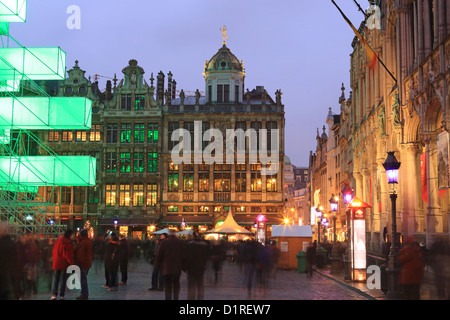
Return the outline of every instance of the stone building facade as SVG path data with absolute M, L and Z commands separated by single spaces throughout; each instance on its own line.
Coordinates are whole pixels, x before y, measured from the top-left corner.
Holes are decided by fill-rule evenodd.
M 52 131 L 42 134 L 42 138 L 57 155 L 88 154 L 97 158 L 96 187 L 60 187 L 54 192 L 43 187 L 42 193 L 59 207 L 61 222 L 75 229 L 85 227 L 87 221 L 100 234 L 112 228 L 123 234 L 138 238 L 146 237 L 154 228 L 195 226 L 205 230 L 224 220 L 229 210 L 233 212 L 236 221 L 242 225 L 253 226 L 258 215 L 263 214 L 269 219 L 268 225 L 281 223 L 284 206 L 284 107 L 281 102 L 281 90 L 275 92 L 275 101 L 261 85 L 251 91 L 244 86 L 245 73 L 243 65 L 224 44 L 212 58 L 204 63 L 205 94 L 201 95 L 199 90 L 193 95 L 177 89 L 171 71 L 166 76 L 161 70 L 155 78 L 151 75 L 149 85 L 145 78 L 145 72 L 134 59 L 122 70 L 123 78 L 119 81 L 115 74 L 114 79 L 108 80 L 104 91 L 99 90 L 97 79 L 93 82 L 85 77 L 85 72 L 78 65 L 77 61 L 65 80 L 58 82 L 54 94 L 61 96 L 85 96 L 93 100 L 92 117 L 92 129 L 88 131 Z M 201 134 L 210 129 L 219 129 L 223 134 L 224 143 L 227 136 L 226 130 L 251 129 L 256 133 L 255 140 L 247 138 L 244 159 L 237 159 L 237 153 L 231 154 L 232 161 L 227 161 L 224 148 L 222 161 L 174 164 L 172 157 L 172 151 L 177 142 L 172 140 L 172 134 L 178 129 L 186 129 L 193 138 L 197 124 Z M 264 175 L 262 169 L 271 165 L 261 160 L 261 153 L 249 150 L 254 140 L 259 148 L 264 141 L 262 128 L 267 130 L 268 158 L 274 160 L 270 153 L 271 137 L 278 131 L 276 162 L 278 170 L 269 175 Z M 209 143 L 206 139 L 198 146 L 204 149 Z
M 340 125 L 338 141 L 341 157 L 341 180 L 336 182 L 335 190 L 341 190 L 344 183 L 349 182 L 356 196 L 371 206 L 366 215 L 367 247 L 370 252 L 381 253 L 386 242 L 391 238 L 391 201 L 389 196 L 392 187 L 388 185 L 386 174 L 383 164 L 389 151 L 393 151 L 400 162 L 399 183 L 395 188 L 398 194 L 397 205 L 397 232 L 401 234 L 401 239 L 412 236 L 430 246 L 439 239 L 449 240 L 448 125 L 450 100 L 448 86 L 450 71 L 450 4 L 444 0 L 393 0 L 381 2 L 381 29 L 369 29 L 363 22 L 358 30 L 380 58 L 374 69 L 369 68 L 365 46 L 355 37 L 350 62 L 351 95 L 348 100 L 343 96 L 340 102 Z M 312 179 L 317 181 L 319 176 Z M 317 164 L 313 161 L 315 169 Z

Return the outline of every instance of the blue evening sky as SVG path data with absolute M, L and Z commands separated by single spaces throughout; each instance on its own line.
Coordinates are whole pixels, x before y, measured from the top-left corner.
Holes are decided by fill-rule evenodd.
M 153 71 L 155 78 L 159 71 L 172 72 L 178 88 L 187 91 L 204 90 L 203 70 L 205 61 L 210 59 L 222 45 L 221 25 L 227 25 L 227 45 L 239 60 L 243 60 L 246 73 L 245 86 L 251 90 L 262 85 L 274 99 L 276 90 L 281 89 L 286 121 L 286 153 L 296 166 L 308 166 L 309 151 L 316 147 L 316 130 L 324 125 L 329 106 L 335 113 L 339 112 L 338 100 L 342 81 L 345 85 L 348 98 L 351 45 L 354 34 L 330 0 L 163 0 L 28 0 L 27 23 L 11 23 L 10 34 L 23 45 L 29 47 L 61 47 L 67 54 L 67 68 L 71 69 L 76 59 L 87 76 L 101 75 L 112 78 L 116 72 L 118 79 L 122 78 L 122 71 L 130 59 L 136 59 L 145 72 L 147 83 Z M 363 16 L 352 0 L 334 0 L 358 29 Z M 65 23 L 70 16 L 66 9 L 71 5 L 77 5 L 81 10 L 81 30 L 69 30 Z M 369 6 L 367 0 L 358 0 L 364 10 Z M 100 87 L 104 89 L 107 78 L 100 78 Z

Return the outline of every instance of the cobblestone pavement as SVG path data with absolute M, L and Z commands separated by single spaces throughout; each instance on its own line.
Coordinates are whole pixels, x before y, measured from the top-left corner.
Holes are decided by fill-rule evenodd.
M 329 300 L 368 300 L 368 296 L 345 286 L 319 273 L 314 273 L 312 279 L 308 278 L 306 274 L 300 274 L 295 271 L 277 270 L 270 279 L 268 289 L 255 288 L 250 297 L 244 285 L 244 272 L 234 263 L 225 261 L 217 284 L 214 283 L 213 271 L 209 267 L 205 275 L 205 300 Z M 152 265 L 143 261 L 130 262 L 127 286 L 120 286 L 118 291 L 108 291 L 101 287 L 105 284 L 103 266 L 98 262 L 89 270 L 88 280 L 90 295 L 89 300 L 164 300 L 164 292 L 156 291 L 150 291 Z M 187 300 L 187 290 L 186 275 L 182 272 L 180 300 Z M 49 300 L 52 292 L 39 292 L 25 299 L 33 300 Z M 66 290 L 66 300 L 74 300 L 81 290 Z

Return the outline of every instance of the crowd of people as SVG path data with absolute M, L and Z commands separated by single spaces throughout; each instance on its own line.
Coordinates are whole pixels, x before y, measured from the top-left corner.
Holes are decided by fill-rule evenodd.
M 229 242 L 225 240 L 206 240 L 196 231 L 189 239 L 180 239 L 173 230 L 152 239 L 128 239 L 113 232 L 108 231 L 106 235 L 90 239 L 86 229 L 75 232 L 70 229 L 57 238 L 45 237 L 31 233 L 13 238 L 6 231 L 6 224 L 0 224 L 0 300 L 13 299 L 17 300 L 28 299 L 39 292 L 48 292 L 51 296 L 51 300 L 64 300 L 69 281 L 75 281 L 70 278 L 74 271 L 68 268 L 78 267 L 78 279 L 81 289 L 77 299 L 84 300 L 89 298 L 88 274 L 91 268 L 97 273 L 104 271 L 105 281 L 104 288 L 109 291 L 118 291 L 120 286 L 126 286 L 128 279 L 128 267 L 130 262 L 139 261 L 147 262 L 153 267 L 148 269 L 151 276 L 151 286 L 148 290 L 164 291 L 165 299 L 179 299 L 181 273 L 186 273 L 188 290 L 187 296 L 188 300 L 205 299 L 204 289 L 205 273 L 209 267 L 213 275 L 213 284 L 218 283 L 224 261 L 228 260 L 237 264 L 244 275 L 244 282 L 250 296 L 255 286 L 267 287 L 271 272 L 275 269 L 279 252 L 273 244 L 268 243 L 264 246 L 256 241 L 245 241 Z
M 144 240 L 132 239 L 110 232 L 103 236 L 91 239 L 86 229 L 76 232 L 69 230 L 57 238 L 39 236 L 32 233 L 16 237 L 12 239 L 8 233 L 5 224 L 0 223 L 0 300 L 13 299 L 29 299 L 38 292 L 48 292 L 52 300 L 64 299 L 70 278 L 73 273 L 67 272 L 75 265 L 77 269 L 80 293 L 76 298 L 82 300 L 89 299 L 88 273 L 92 268 L 96 274 L 104 272 L 105 281 L 104 288 L 109 291 L 118 291 L 119 287 L 127 285 L 129 264 L 138 261 L 148 263 L 151 276 L 151 286 L 148 290 L 164 291 L 165 300 L 176 300 L 180 298 L 180 278 L 184 272 L 187 279 L 187 300 L 205 300 L 205 274 L 209 267 L 212 284 L 218 284 L 223 264 L 227 260 L 236 264 L 243 275 L 242 282 L 250 297 L 256 288 L 268 288 L 275 271 L 280 253 L 275 244 L 270 242 L 263 244 L 254 240 L 229 242 L 225 240 L 206 240 L 197 232 L 187 239 L 180 239 L 173 230 L 159 236 Z M 406 239 L 400 251 L 399 259 L 402 264 L 400 282 L 403 286 L 406 299 L 420 299 L 420 288 L 424 280 L 424 271 L 429 270 L 434 278 L 432 280 L 439 298 L 450 299 L 450 245 L 443 241 L 437 241 L 428 249 L 422 244 Z M 317 243 L 313 243 L 306 251 L 307 267 L 307 274 L 311 279 L 313 266 L 317 259 Z

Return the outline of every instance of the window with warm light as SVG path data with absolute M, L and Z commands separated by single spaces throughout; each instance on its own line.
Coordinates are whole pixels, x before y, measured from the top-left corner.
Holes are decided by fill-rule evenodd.
M 92 125 L 91 128 L 89 135 L 89 140 L 92 142 L 100 142 L 101 140 L 101 133 L 100 128 L 102 127 L 98 124 L 96 125 Z
M 144 204 L 144 188 L 143 184 L 134 184 L 133 187 L 133 206 L 143 206 Z
M 157 195 L 158 187 L 156 183 L 152 183 L 154 184 L 147 184 L 147 206 L 156 206 L 157 200 Z
M 119 206 L 129 206 L 130 204 L 130 185 L 128 184 L 120 184 L 119 189 Z
M 107 183 L 105 187 L 106 191 L 105 194 L 106 206 L 114 206 L 116 203 L 116 185 L 108 184 Z

